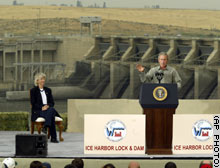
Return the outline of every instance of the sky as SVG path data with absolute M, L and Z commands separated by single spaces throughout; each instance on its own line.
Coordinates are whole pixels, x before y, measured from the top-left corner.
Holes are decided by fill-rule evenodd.
M 105 3 L 106 1 L 107 7 L 111 7 L 116 8 L 114 7 L 121 8 L 142 8 L 145 6 L 160 5 L 161 8 L 176 8 L 197 9 L 207 9 L 220 10 L 220 0 L 81 0 L 82 4 L 85 6 L 92 5 L 95 3 L 100 6 L 102 6 L 104 1 Z M 69 5 L 73 4 L 75 6 L 77 0 L 17 0 L 17 2 L 21 3 L 25 3 L 25 5 L 48 5 L 55 4 L 59 5 L 64 3 Z M 12 4 L 13 0 L 0 0 L 0 5 L 8 5 Z

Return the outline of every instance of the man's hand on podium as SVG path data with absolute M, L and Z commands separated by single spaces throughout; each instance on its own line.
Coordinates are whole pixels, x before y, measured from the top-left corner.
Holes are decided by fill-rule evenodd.
M 140 64 L 138 64 L 137 63 L 136 68 L 139 72 L 143 72 L 145 68 Z

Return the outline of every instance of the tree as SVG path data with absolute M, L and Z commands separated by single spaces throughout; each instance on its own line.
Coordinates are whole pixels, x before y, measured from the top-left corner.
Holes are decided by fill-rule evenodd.
M 83 7 L 82 2 L 79 0 L 77 0 L 77 2 L 76 6 L 79 7 Z
M 15 0 L 13 1 L 13 5 L 17 5 L 17 1 Z
M 160 7 L 160 5 L 156 5 L 155 9 L 156 8 L 159 9 Z
M 106 2 L 103 3 L 103 8 L 104 8 L 108 7 L 106 6 Z

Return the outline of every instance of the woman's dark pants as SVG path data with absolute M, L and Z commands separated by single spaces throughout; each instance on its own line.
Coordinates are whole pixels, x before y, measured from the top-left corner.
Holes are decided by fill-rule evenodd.
M 53 107 L 48 108 L 47 110 L 43 111 L 40 112 L 40 117 L 43 117 L 45 119 L 45 123 L 44 125 L 45 127 L 49 127 L 50 129 L 50 134 L 52 139 L 56 139 L 57 138 L 56 131 L 55 119 L 56 111 Z

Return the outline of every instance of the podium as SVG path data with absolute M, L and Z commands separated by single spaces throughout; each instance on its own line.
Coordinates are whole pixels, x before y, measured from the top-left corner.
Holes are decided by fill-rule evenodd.
M 178 92 L 176 84 L 143 84 L 140 91 L 139 102 L 143 109 L 143 113 L 146 117 L 146 154 L 172 154 L 172 145 L 173 123 L 173 116 L 178 105 Z

